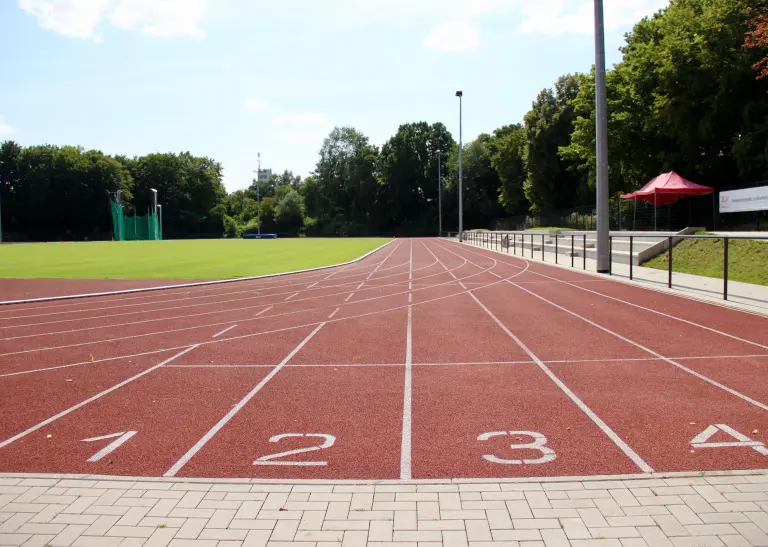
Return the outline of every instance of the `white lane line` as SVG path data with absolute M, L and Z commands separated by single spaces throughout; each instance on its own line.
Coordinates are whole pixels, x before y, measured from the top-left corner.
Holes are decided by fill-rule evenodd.
M 352 292 L 345 298 L 344 302 L 348 302 L 353 296 L 356 293 Z
M 253 317 L 257 317 L 270 310 L 273 309 L 274 306 L 268 306 L 268 307 L 256 313 Z
M 290 300 L 301 293 L 297 292 L 293 294 L 292 294 L 285 298 L 285 301 L 289 301 Z
M 196 344 L 189 347 L 156 365 L 137 374 L 63 411 L 0 443 L 0 448 L 3 448 L 18 440 L 59 419 L 99 399 L 144 376 L 162 367 L 192 350 L 200 346 Z
M 235 324 L 213 335 L 212 338 L 216 338 L 221 335 L 238 326 Z
M 513 333 L 471 292 L 469 294 L 477 303 L 496 323 L 509 337 L 515 341 L 518 345 L 555 384 L 611 439 L 617 447 L 637 465 L 643 472 L 652 473 L 653 469 L 624 441 L 573 392 Z
M 85 361 L 62 365 L 19 371 L 11 373 L 0 374 L 0 378 L 48 371 L 103 362 L 170 351 L 188 347 L 183 345 L 139 353 L 100 359 L 93 361 Z M 198 342 L 198 345 L 203 345 L 226 342 L 292 330 L 300 328 L 317 326 L 317 322 L 253 333 L 215 340 Z M 386 313 L 407 308 L 407 304 L 354 315 L 333 320 L 333 322 L 349 320 Z M 465 294 L 466 291 L 437 297 L 413 304 L 419 306 Z M 77 344 L 75 346 L 85 345 L 159 334 L 163 332 L 143 335 L 131 336 L 118 339 L 100 341 Z M 304 310 L 271 316 L 269 318 L 300 313 L 306 313 L 310 311 L 316 311 L 323 308 L 315 308 L 310 310 Z M 403 293 L 397 293 L 393 295 L 387 295 L 359 301 L 363 302 L 396 296 Z M 487 288 L 502 283 L 506 278 L 493 282 L 489 282 L 481 288 Z M 463 278 L 467 279 L 488 272 L 490 267 Z M 182 330 L 187 330 L 191 328 L 183 328 L 165 332 L 174 332 Z M 445 282 L 433 286 L 441 286 L 453 282 Z
M 320 281 L 316 281 L 310 285 L 305 288 L 310 289 L 317 285 L 319 282 Z
M 212 438 L 265 386 L 286 364 L 292 358 L 293 358 L 326 323 L 321 323 L 306 337 L 266 376 L 214 426 L 185 454 L 163 475 L 166 477 L 174 477 L 189 460 L 203 448 L 208 441 Z
M 330 319 L 334 317 L 338 312 L 342 308 L 338 307 L 328 316 L 328 319 Z
M 646 311 L 691 325 L 736 340 L 768 350 L 768 345 L 763 344 L 742 338 L 680 317 L 669 314 L 615 297 L 562 280 L 547 275 L 534 270 L 529 270 L 531 273 L 559 283 L 571 286 L 578 289 Z M 469 253 L 486 258 L 490 258 L 483 254 L 464 247 Z M 517 264 L 503 261 L 501 262 L 512 267 L 521 268 Z M 693 300 L 700 303 L 716 306 L 716 304 L 708 302 L 703 302 L 699 300 Z M 516 260 L 522 260 L 529 266 L 530 262 L 524 258 L 517 257 Z M 666 294 L 671 297 L 688 298 L 684 296 L 661 293 Z M 652 290 L 652 289 L 644 287 L 636 287 L 647 290 Z M 726 308 L 732 311 L 742 311 L 730 308 Z M 603 279 L 599 281 L 610 281 L 610 279 Z
M 413 244 L 411 240 L 410 247 L 409 278 L 409 287 L 407 315 L 406 353 L 405 360 L 404 397 L 401 449 L 400 479 L 407 480 L 412 478 L 411 444 L 412 430 L 412 295 L 411 291 L 412 287 L 413 257 Z
M 551 301 L 533 292 L 510 281 L 507 281 L 511 284 L 560 310 L 580 319 L 585 322 L 658 358 L 702 380 L 727 392 L 747 402 L 764 410 L 768 410 L 768 405 L 764 404 L 720 383 L 681 364 L 670 358 L 666 357 L 647 347 L 607 328 Z

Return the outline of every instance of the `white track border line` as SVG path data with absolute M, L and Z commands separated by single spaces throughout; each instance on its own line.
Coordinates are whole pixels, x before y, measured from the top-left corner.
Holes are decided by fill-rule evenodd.
M 346 262 L 330 265 L 278 273 L 227 279 L 172 285 L 113 291 L 107 291 L 96 293 L 89 293 L 74 295 L 68 295 L 27 299 L 4 301 L 0 301 L 0 306 L 17 304 L 76 299 L 123 294 L 130 294 L 153 291 L 222 284 L 260 279 L 271 278 L 294 274 L 324 270 L 341 266 L 346 266 L 360 261 L 364 259 L 388 245 L 389 245 L 395 240 L 390 240 L 380 246 L 357 258 Z
M 551 301 L 546 298 L 531 291 L 510 280 L 505 279 L 506 282 L 562 311 L 567 313 L 619 339 L 636 347 L 641 350 L 682 370 L 751 404 L 763 410 L 768 410 L 768 405 L 760 402 L 727 386 L 689 368 L 677 362 L 673 359 L 665 356 L 629 338 L 615 332 L 577 313 Z M 768 349 L 768 347 L 756 343 L 752 344 Z M 493 275 L 499 276 L 494 272 L 489 272 Z
M 77 404 L 46 419 L 18 434 L 11 437 L 0 443 L 0 449 L 5 447 L 39 429 L 107 395 L 132 382 L 162 367 L 199 346 L 200 345 L 196 344 L 188 347 L 178 353 L 156 365 L 145 370 Z
M 413 263 L 413 242 L 411 239 L 410 246 L 409 277 L 409 285 L 407 315 L 406 347 L 405 354 L 404 379 L 403 410 L 401 445 L 400 474 L 400 479 L 407 480 L 412 478 L 412 453 L 411 443 L 412 437 L 412 285 Z
M 266 376 L 221 419 L 162 476 L 167 477 L 174 477 L 183 467 L 193 457 L 259 392 L 286 364 L 295 355 L 324 327 L 326 323 L 321 323 L 308 335 Z
M 686 319 L 649 308 L 589 289 L 574 284 L 570 282 L 551 277 L 534 270 L 528 270 L 533 274 L 570 286 L 574 288 L 600 296 L 633 307 L 675 320 L 724 336 L 768 350 L 768 345 L 763 344 L 742 338 Z M 743 310 L 728 306 L 721 306 L 716 303 L 689 298 L 691 300 L 704 304 L 708 304 L 720 307 L 731 311 L 754 315 L 764 318 L 762 314 L 755 314 L 748 310 Z M 625 283 L 619 280 L 604 278 L 603 281 L 610 281 L 619 282 L 640 289 L 652 290 L 651 288 L 632 283 Z M 688 298 L 688 296 L 662 291 L 656 291 L 673 297 Z M 531 264 L 528 259 L 507 255 L 502 255 L 519 260 L 523 260 L 527 264 Z M 535 261 L 531 263 L 547 265 L 548 266 L 557 267 L 557 265 Z M 512 267 L 520 268 L 520 266 L 507 262 L 503 261 L 501 262 Z M 471 253 L 480 256 L 485 256 L 484 254 L 466 249 Z M 584 274 L 583 270 L 576 273 Z M 560 269 L 566 268 L 560 265 Z
M 43 372 L 104 362 L 171 351 L 188 347 L 188 344 L 166 348 L 162 348 L 139 353 L 104 358 L 92 361 L 84 361 L 62 365 L 57 365 L 34 369 L 18 371 L 8 373 L 0 374 L 0 378 Z M 249 338 L 297 329 L 300 328 L 316 326 L 320 322 L 314 322 L 286 327 L 272 330 L 246 334 L 233 337 L 214 340 L 197 342 L 196 345 L 205 345 Z M 394 311 L 407 308 L 407 304 L 360 314 L 325 321 L 328 322 L 334 322 L 360 318 Z M 456 293 L 438 297 L 423 301 L 413 304 L 418 306 L 458 296 L 469 291 L 463 291 Z M 502 283 L 503 279 L 497 281 L 488 283 L 481 287 L 477 287 L 475 290 L 492 286 Z M 488 272 L 489 268 L 462 278 L 465 279 Z M 136 338 L 136 336 L 128 337 L 129 338 Z M 428 290 L 426 289 L 415 289 L 418 290 Z M 393 296 L 388 294 L 386 297 Z M 385 297 L 377 297 L 376 299 Z
M 467 293 L 505 333 L 519 346 L 550 379 L 581 411 L 585 413 L 596 426 L 631 460 L 635 463 L 642 472 L 653 473 L 651 466 L 646 462 L 598 416 L 571 390 L 514 334 L 481 302 L 473 292 L 474 289 Z M 499 275 L 491 271 L 490 273 L 498 277 Z M 453 255 L 459 255 L 449 250 Z M 507 283 L 514 283 L 507 279 Z

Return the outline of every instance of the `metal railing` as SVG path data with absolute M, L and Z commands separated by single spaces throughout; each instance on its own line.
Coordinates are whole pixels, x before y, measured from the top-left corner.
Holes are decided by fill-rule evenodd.
M 478 246 L 525 257 L 534 258 L 535 251 L 540 250 L 540 260 L 545 262 L 545 246 L 554 240 L 554 264 L 568 264 L 560 261 L 560 244 L 570 244 L 570 267 L 581 267 L 582 271 L 587 269 L 587 233 L 565 234 L 544 232 L 540 233 L 529 231 L 510 231 L 498 232 L 480 231 L 480 232 L 463 232 L 463 240 Z M 635 239 L 654 239 L 660 242 L 666 240 L 666 247 L 660 254 L 667 252 L 667 287 L 673 288 L 673 261 L 675 244 L 684 239 L 701 240 L 723 240 L 723 299 L 728 301 L 729 265 L 729 241 L 734 240 L 747 240 L 768 241 L 768 236 L 683 235 L 641 234 L 622 234 L 618 232 L 609 235 L 609 275 L 613 275 L 614 251 L 614 240 L 629 241 L 629 280 L 635 280 Z M 578 242 L 581 246 L 577 252 L 575 245 Z M 526 246 L 530 252 L 526 256 Z M 577 265 L 577 256 L 581 259 Z

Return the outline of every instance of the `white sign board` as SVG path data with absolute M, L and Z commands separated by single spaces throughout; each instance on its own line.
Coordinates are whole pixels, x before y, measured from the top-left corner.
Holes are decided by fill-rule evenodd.
M 722 213 L 768 210 L 768 186 L 739 190 L 720 192 L 720 206 L 719 211 Z

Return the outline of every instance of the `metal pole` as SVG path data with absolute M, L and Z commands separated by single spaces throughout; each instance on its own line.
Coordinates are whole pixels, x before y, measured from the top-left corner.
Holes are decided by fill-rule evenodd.
M 559 235 L 555 234 L 555 261 L 557 265 L 558 263 L 558 236 Z
M 583 234 L 583 269 L 586 270 L 586 234 Z
M 159 215 L 159 220 L 160 236 L 161 240 L 163 238 L 162 221 L 162 205 L 158 205 Z
M 594 0 L 595 30 L 596 103 L 597 163 L 597 273 L 606 273 L 609 269 L 608 242 L 609 236 L 609 204 L 608 155 L 607 97 L 605 63 L 605 48 L 603 0 Z
M 612 276 L 612 238 L 609 234 L 609 269 L 608 274 Z
M 729 244 L 729 240 L 726 236 L 724 239 L 724 265 L 723 276 L 724 284 L 723 288 L 724 300 L 728 300 L 728 264 Z
M 442 237 L 442 194 L 441 171 L 441 159 L 440 155 L 442 151 L 438 150 L 438 193 L 439 215 L 439 232 L 438 237 Z
M 672 278 L 673 256 L 673 240 L 671 236 L 668 239 L 669 252 L 668 257 L 668 287 L 671 288 L 672 286 Z
M 574 252 L 574 235 L 572 235 L 571 238 L 571 267 L 574 267 L 575 258 L 574 257 L 575 253 Z
M 633 247 L 633 236 L 630 236 L 630 257 L 629 272 L 629 276 L 630 280 L 633 280 L 633 264 L 634 260 Z
M 459 177 L 458 181 L 459 191 L 459 231 L 462 232 L 463 228 L 463 198 L 462 200 L 463 192 L 463 152 L 462 129 L 462 102 L 463 92 L 460 90 L 455 93 L 459 98 L 460 110 L 459 121 L 460 125 L 459 136 Z
M 157 190 L 155 189 L 151 189 L 151 190 L 153 194 L 153 210 L 155 219 L 154 226 L 154 240 L 158 240 L 157 218 Z
M 2 186 L 0 183 L 0 243 L 4 242 L 3 241 L 2 236 Z
M 545 243 L 545 237 L 543 233 L 542 236 L 541 255 L 541 260 L 544 261 L 545 259 L 544 249 Z

